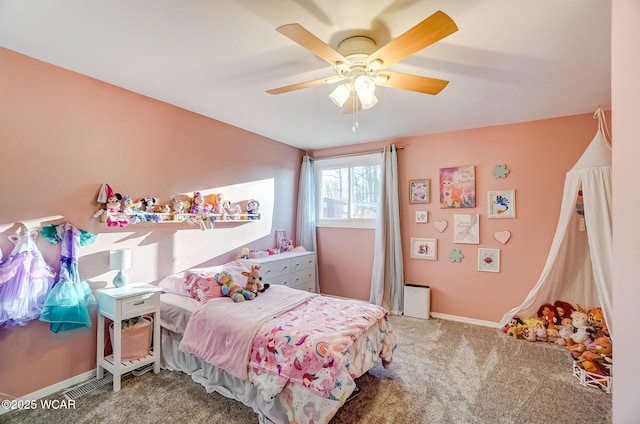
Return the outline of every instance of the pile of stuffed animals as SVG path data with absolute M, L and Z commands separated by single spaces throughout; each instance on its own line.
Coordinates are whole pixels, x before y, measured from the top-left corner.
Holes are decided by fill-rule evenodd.
M 215 279 L 221 287 L 221 292 L 223 296 L 230 297 L 235 303 L 247 300 L 253 300 L 260 293 L 264 293 L 271 285 L 267 283 L 263 284 L 259 271 L 261 266 L 257 265 L 253 265 L 250 272 L 242 272 L 243 276 L 247 277 L 247 282 L 246 287 L 243 288 L 240 284 L 236 283 L 232 275 L 226 271 L 220 271 L 215 275 Z
M 606 376 L 611 376 L 612 354 L 612 341 L 601 308 L 597 307 L 586 311 L 579 305 L 574 306 L 567 302 L 557 301 L 552 304 L 542 304 L 537 312 L 537 317 L 514 317 L 503 330 L 508 336 L 533 342 L 539 341 L 555 343 L 566 347 L 577 366 L 595 375 Z
M 197 190 L 190 199 L 179 199 L 175 196 L 171 196 L 171 202 L 163 204 L 155 197 L 146 197 L 135 201 L 129 196 L 114 192 L 108 184 L 102 184 L 96 201 L 105 205 L 93 215 L 97 218 L 102 216 L 109 227 L 120 227 L 141 222 L 156 222 L 168 220 L 177 220 L 198 223 L 204 229 L 213 227 L 213 222 L 219 219 L 224 220 L 253 220 L 259 218 L 259 202 L 254 199 L 247 200 L 246 210 L 243 214 L 241 206 L 223 198 L 221 193 L 211 195 L 208 201 L 202 193 Z

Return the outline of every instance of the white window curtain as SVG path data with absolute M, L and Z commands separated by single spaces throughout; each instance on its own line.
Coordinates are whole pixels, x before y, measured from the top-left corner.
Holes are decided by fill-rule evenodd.
M 381 180 L 382 184 L 380 198 L 378 204 L 375 234 L 374 259 L 371 283 L 370 303 L 382 306 L 393 314 L 401 314 L 403 310 L 403 291 L 404 281 L 399 209 L 398 188 L 397 155 L 396 146 L 392 144 L 383 150 L 381 165 Z
M 312 157 L 304 155 L 301 167 L 299 183 L 299 189 L 297 210 L 296 237 L 297 245 L 303 246 L 308 251 L 317 252 L 316 231 L 316 201 L 315 197 L 316 191 L 314 163 Z M 318 267 L 316 262 L 316 284 L 315 291 L 319 293 L 319 288 Z

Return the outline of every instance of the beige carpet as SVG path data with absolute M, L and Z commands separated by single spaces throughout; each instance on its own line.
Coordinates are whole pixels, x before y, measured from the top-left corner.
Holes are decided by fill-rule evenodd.
M 379 364 L 359 379 L 360 395 L 341 408 L 333 419 L 332 424 L 498 423 L 611 423 L 611 395 L 597 389 L 581 386 L 572 374 L 570 358 L 564 348 L 551 344 L 512 339 L 495 329 L 438 319 L 424 320 L 406 317 L 392 316 L 391 322 L 399 340 L 393 364 L 387 371 Z M 149 373 L 123 381 L 122 390 L 114 394 L 109 385 L 78 398 L 72 410 L 50 410 L 16 411 L 0 416 L 0 423 L 118 423 L 135 424 L 158 423 L 219 423 L 240 424 L 257 423 L 257 417 L 250 408 L 215 393 L 209 394 L 184 373 L 163 371 L 159 374 Z M 64 399 L 61 393 L 48 398 Z

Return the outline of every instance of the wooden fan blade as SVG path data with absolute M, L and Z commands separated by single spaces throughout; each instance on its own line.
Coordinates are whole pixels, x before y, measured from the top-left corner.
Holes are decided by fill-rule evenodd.
M 434 95 L 437 94 L 446 87 L 449 81 L 403 73 L 384 71 L 377 74 L 380 76 L 389 76 L 386 82 L 376 82 L 377 85 L 401 89 Z
M 266 92 L 270 94 L 280 94 L 301 89 L 318 85 L 327 84 L 333 83 L 338 81 L 334 75 L 333 76 L 320 79 L 303 82 L 290 85 L 268 90 Z
M 370 55 L 366 62 L 370 63 L 377 59 L 382 61 L 381 68 L 385 68 L 421 50 L 458 30 L 457 25 L 448 15 L 441 11 L 438 11 Z
M 335 65 L 339 63 L 346 63 L 347 59 L 334 49 L 318 38 L 313 34 L 297 23 L 293 23 L 280 26 L 276 30 L 298 44 L 309 50 L 316 55 L 330 64 Z

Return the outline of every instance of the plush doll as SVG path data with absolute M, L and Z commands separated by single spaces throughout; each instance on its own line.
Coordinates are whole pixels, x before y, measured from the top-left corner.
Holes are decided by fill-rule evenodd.
M 253 292 L 255 296 L 263 292 L 271 286 L 267 283 L 263 285 L 262 282 L 262 278 L 259 273 L 260 265 L 251 265 L 251 272 L 242 271 L 242 275 L 247 277 L 247 281 L 246 290 Z
M 554 305 L 548 304 L 544 304 L 537 310 L 537 315 L 544 323 L 545 328 L 554 328 L 556 316 L 556 310 Z
M 556 320 L 556 324 L 561 324 L 563 318 L 571 318 L 572 313 L 575 309 L 572 305 L 565 301 L 557 300 L 554 304 L 556 315 L 555 314 Z
M 224 201 L 221 193 L 219 193 L 212 195 L 211 203 L 213 204 L 213 206 L 212 213 L 215 214 L 222 215 L 224 211 L 223 205 Z
M 537 340 L 536 331 L 536 327 L 530 326 L 526 326 L 524 329 L 523 334 L 523 338 L 528 341 L 530 342 L 534 342 Z
M 253 199 L 248 201 L 247 206 L 247 212 L 249 215 L 248 219 L 252 220 L 255 220 L 259 218 L 259 203 L 257 200 Z
M 159 200 L 158 198 L 152 197 L 145 197 L 142 201 L 144 207 L 144 211 L 147 213 L 152 213 L 156 212 L 156 206 L 158 206 Z
M 588 316 L 588 320 L 590 328 L 589 330 L 593 339 L 595 339 L 602 336 L 609 336 L 609 332 L 605 321 L 603 313 L 601 308 L 594 308 L 589 311 Z
M 559 337 L 556 339 L 556 343 L 565 347 L 567 343 L 566 341 L 568 337 L 569 338 L 574 334 L 575 330 L 573 323 L 571 318 L 566 317 L 562 319 L 562 320 L 559 326 L 557 326 L 558 332 Z
M 197 191 L 199 192 L 194 192 L 194 193 L 191 204 L 191 208 L 189 212 L 192 214 L 199 214 L 204 213 L 204 198 L 201 193 L 202 192 Z
M 226 271 L 221 271 L 215 275 L 215 279 L 222 288 L 221 290 L 223 295 L 231 298 L 234 302 L 238 302 L 248 300 L 252 300 L 255 298 L 255 294 L 245 289 L 234 281 L 232 276 Z
M 588 331 L 588 315 L 579 304 L 576 309 L 572 314 L 572 324 L 576 331 L 569 337 L 565 339 L 567 348 L 573 355 L 581 353 L 588 349 L 591 345 L 593 341 Z
M 107 221 L 107 225 L 110 227 L 123 227 L 129 224 L 130 222 L 129 218 L 121 211 L 122 205 L 121 201 L 122 197 L 120 193 L 114 193 L 110 186 L 107 185 L 107 201 L 106 205 Z
M 612 363 L 612 344 L 611 339 L 605 336 L 601 336 L 594 340 L 594 346 L 589 350 L 582 353 L 579 357 L 575 358 L 579 361 L 583 362 L 587 360 L 592 361 L 599 369 L 607 370 L 609 365 Z

